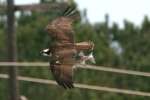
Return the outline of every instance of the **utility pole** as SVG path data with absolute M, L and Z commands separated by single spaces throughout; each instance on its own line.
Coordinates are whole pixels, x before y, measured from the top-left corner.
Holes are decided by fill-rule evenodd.
M 2 5 L 0 5 L 0 12 L 3 11 L 3 12 L 7 11 L 7 25 L 6 32 L 7 32 L 6 36 L 7 56 L 7 61 L 10 62 L 16 62 L 17 60 L 17 40 L 15 24 L 15 11 L 30 11 L 45 12 L 50 10 L 48 9 L 56 9 L 54 10 L 62 9 L 66 9 L 68 5 L 67 3 L 49 3 L 37 4 L 21 5 L 14 5 L 14 0 L 7 0 L 7 5 L 6 7 Z M 19 86 L 17 78 L 17 66 L 10 66 L 8 70 L 9 78 L 9 83 L 8 81 L 9 87 L 9 96 L 10 94 L 9 100 L 19 100 L 20 96 L 19 91 Z
M 7 60 L 10 62 L 16 62 L 17 60 L 17 49 L 16 40 L 17 42 L 16 38 L 15 25 L 14 5 L 14 1 L 12 0 L 7 0 L 7 39 L 6 37 L 7 41 Z M 10 95 L 9 99 L 12 100 L 19 100 L 19 88 L 17 78 L 17 66 L 10 66 L 8 73 L 9 73 L 9 87 Z
M 105 16 L 105 24 L 108 30 L 109 24 L 109 15 L 107 13 Z

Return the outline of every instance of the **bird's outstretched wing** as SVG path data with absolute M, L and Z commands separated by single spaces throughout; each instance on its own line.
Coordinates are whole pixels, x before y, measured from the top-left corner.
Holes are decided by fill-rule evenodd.
M 73 71 L 71 70 L 73 70 L 71 66 L 73 65 L 65 64 L 58 64 L 60 65 L 56 64 L 51 64 L 51 68 L 50 66 L 52 72 L 55 79 L 59 85 L 64 87 L 65 88 L 73 88 L 74 87 L 73 82 Z
M 73 85 L 73 67 L 75 63 L 75 57 L 74 59 L 75 49 L 71 48 L 66 47 L 68 48 L 63 47 L 65 48 L 61 49 L 56 48 L 58 49 L 54 51 L 53 54 L 52 60 L 50 60 L 50 68 L 55 79 L 59 85 L 64 87 L 65 88 L 71 88 L 75 87 Z
M 72 19 L 71 19 L 67 17 L 61 17 L 57 18 L 51 22 L 46 26 L 46 29 L 48 33 L 50 36 L 50 37 L 54 38 L 56 42 L 64 44 L 65 43 L 74 43 L 74 32 L 72 28 Z

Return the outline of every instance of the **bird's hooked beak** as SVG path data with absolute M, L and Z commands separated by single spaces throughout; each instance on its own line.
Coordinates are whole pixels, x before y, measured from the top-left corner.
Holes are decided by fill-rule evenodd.
M 51 56 L 51 53 L 49 48 L 45 49 L 43 49 L 40 53 L 41 55 L 46 56 Z

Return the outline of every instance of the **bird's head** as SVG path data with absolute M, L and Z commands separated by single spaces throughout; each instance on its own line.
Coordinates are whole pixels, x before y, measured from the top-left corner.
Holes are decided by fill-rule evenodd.
M 44 56 L 51 56 L 51 53 L 49 48 L 45 49 L 43 49 L 40 53 Z

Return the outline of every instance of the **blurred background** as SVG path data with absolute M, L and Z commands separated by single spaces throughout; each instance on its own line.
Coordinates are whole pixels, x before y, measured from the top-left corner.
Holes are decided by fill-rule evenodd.
M 95 43 L 94 55 L 96 60 L 96 65 L 114 68 L 132 70 L 146 72 L 150 72 L 150 21 L 149 17 L 150 13 L 150 1 L 148 0 L 89 0 L 13 0 L 0 0 L 0 61 L 3 62 L 8 61 L 31 62 L 44 62 L 48 61 L 47 58 L 41 56 L 39 52 L 44 48 L 47 48 L 51 42 L 50 38 L 44 29 L 49 22 L 55 18 L 60 16 L 61 12 L 65 9 L 67 5 L 76 5 L 80 13 L 81 19 L 74 24 L 74 29 L 76 33 L 75 37 L 77 42 L 85 41 L 90 40 Z M 6 67 L 0 66 L 0 74 L 9 74 L 11 79 L 0 79 L 0 100 L 16 100 L 13 96 L 16 91 L 23 98 L 20 100 L 26 100 L 25 97 L 29 100 L 74 100 L 78 99 L 79 100 L 150 100 L 150 97 L 131 95 L 122 94 L 100 91 L 89 90 L 76 88 L 72 90 L 64 90 L 64 89 L 54 85 L 48 85 L 30 82 L 22 81 L 18 81 L 16 85 L 15 85 L 16 79 L 16 75 L 23 76 L 46 79 L 53 79 L 50 70 L 46 67 Z M 76 83 L 80 83 L 92 85 L 103 86 L 122 89 L 126 89 L 140 91 L 150 92 L 150 87 L 149 85 L 150 81 L 149 77 L 137 76 L 128 75 L 108 72 L 89 70 L 82 70 L 78 69 L 75 73 L 74 79 Z M 13 86 L 17 86 L 17 88 L 13 87 Z M 42 4 L 47 4 L 43 6 Z M 13 89 L 17 89 L 13 91 Z

